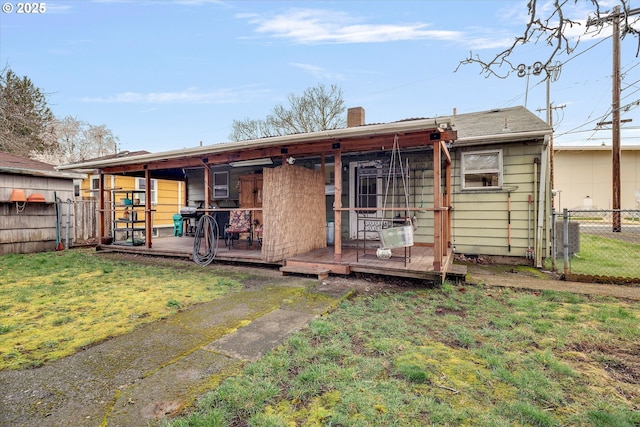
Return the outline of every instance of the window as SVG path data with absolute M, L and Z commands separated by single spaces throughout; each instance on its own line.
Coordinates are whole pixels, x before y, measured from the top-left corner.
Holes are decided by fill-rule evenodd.
M 471 189 L 492 189 L 501 188 L 503 176 L 502 167 L 502 150 L 494 150 L 492 151 L 483 151 L 462 153 L 462 189 L 468 190 Z
M 217 172 L 213 172 L 213 199 L 225 199 L 229 197 L 229 171 L 219 171 Z
M 151 179 L 151 189 L 150 187 L 151 194 L 151 198 L 152 204 L 158 204 L 157 185 L 157 179 Z M 146 190 L 146 182 L 145 178 L 136 178 L 136 190 Z M 144 205 L 146 201 L 146 197 L 140 197 L 140 205 Z
M 90 196 L 93 197 L 98 197 L 99 193 L 100 177 L 99 175 L 92 175 L 90 178 Z

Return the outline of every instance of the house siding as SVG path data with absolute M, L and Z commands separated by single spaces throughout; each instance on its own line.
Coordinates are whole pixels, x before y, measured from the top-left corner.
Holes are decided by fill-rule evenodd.
M 539 197 L 540 168 L 538 164 L 537 171 L 538 176 L 534 178 L 534 159 L 541 159 L 542 144 L 506 145 L 456 148 L 452 153 L 453 162 L 452 171 L 453 188 L 452 203 L 454 208 L 452 216 L 452 240 L 457 252 L 465 254 L 526 257 L 527 248 L 533 248 L 537 213 L 534 201 Z M 487 190 L 461 190 L 461 160 L 463 152 L 502 149 L 503 161 L 503 183 L 501 189 Z M 509 191 L 511 198 L 510 206 L 511 242 L 509 246 Z
M 432 150 L 430 147 L 428 152 L 401 152 L 403 162 L 407 159 L 409 166 L 409 177 L 408 181 L 409 195 L 409 209 L 424 207 L 424 210 L 413 211 L 409 214 L 417 219 L 417 227 L 414 232 L 414 243 L 426 245 L 433 244 L 433 222 L 434 216 L 432 208 L 433 204 L 433 175 L 433 157 Z M 366 161 L 384 158 L 375 153 L 375 155 L 352 157 L 346 157 L 343 164 L 342 183 L 343 192 L 342 197 L 342 207 L 350 206 L 349 183 L 350 176 L 349 171 L 349 163 L 357 161 Z M 349 212 L 342 212 L 342 237 L 346 239 L 350 236 Z M 391 201 L 387 201 L 387 208 L 395 207 L 400 214 L 404 215 L 405 202 L 397 201 L 393 207 Z M 327 196 L 327 216 L 331 221 L 334 216 L 332 207 L 333 201 L 333 196 Z M 392 152 L 388 151 L 386 159 L 390 158 Z M 387 178 L 383 178 L 383 184 L 385 187 Z M 396 194 L 398 199 L 404 196 Z M 384 188 L 382 188 L 382 197 L 384 192 Z

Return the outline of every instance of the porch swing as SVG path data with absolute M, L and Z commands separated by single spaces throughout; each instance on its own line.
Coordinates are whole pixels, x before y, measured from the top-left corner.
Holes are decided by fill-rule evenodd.
M 408 259 L 410 263 L 411 253 L 410 249 L 413 245 L 413 233 L 414 229 L 411 221 L 409 200 L 408 165 L 403 165 L 398 142 L 398 135 L 396 134 L 394 138 L 389 169 L 387 179 L 383 204 L 383 214 L 386 218 L 386 212 L 391 212 L 391 216 L 389 220 L 383 220 L 379 234 L 381 246 L 376 251 L 376 256 L 380 259 L 390 259 L 392 255 L 392 249 L 399 248 L 404 248 L 405 253 L 404 255 L 405 267 Z M 401 196 L 404 200 L 404 208 L 405 216 L 401 217 L 399 212 L 396 216 L 396 198 Z M 402 194 L 396 195 L 396 190 L 400 184 L 397 179 L 399 175 L 402 180 Z M 391 202 L 391 210 L 387 211 L 387 204 L 390 195 Z

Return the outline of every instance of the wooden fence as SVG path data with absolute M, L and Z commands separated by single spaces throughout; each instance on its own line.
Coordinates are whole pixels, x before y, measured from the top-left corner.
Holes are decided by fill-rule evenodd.
M 77 200 L 73 202 L 72 212 L 73 230 L 73 243 L 77 245 L 80 244 L 89 244 L 96 243 L 98 233 L 97 210 L 97 200 Z M 62 221 L 66 221 L 66 217 L 64 217 Z

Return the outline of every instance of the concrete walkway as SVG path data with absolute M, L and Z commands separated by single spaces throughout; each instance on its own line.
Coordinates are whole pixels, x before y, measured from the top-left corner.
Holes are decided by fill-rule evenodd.
M 146 426 L 191 404 L 200 395 L 213 388 L 224 378 L 239 372 L 245 363 L 257 360 L 268 351 L 284 341 L 289 335 L 307 325 L 312 319 L 332 310 L 348 292 L 347 288 L 331 294 L 311 289 L 309 279 L 280 277 L 263 284 L 253 283 L 250 287 L 160 321 L 151 323 L 129 334 L 112 339 L 40 368 L 21 371 L 0 371 L 0 426 Z

